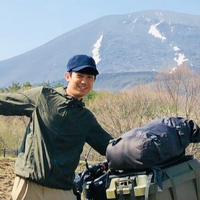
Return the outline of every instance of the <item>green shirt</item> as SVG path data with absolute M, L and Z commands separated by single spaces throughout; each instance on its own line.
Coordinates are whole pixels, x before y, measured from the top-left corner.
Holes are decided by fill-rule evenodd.
M 38 87 L 22 92 L 24 93 L 0 93 L 0 114 L 10 116 L 16 115 L 20 116 L 25 115 L 30 118 L 20 150 L 18 157 L 15 164 L 15 173 L 20 176 L 28 179 L 36 183 L 47 187 L 68 190 L 72 189 L 74 186 L 74 172 L 78 165 L 85 141 L 98 152 L 105 156 L 107 145 L 112 138 L 106 131 L 102 129 L 92 113 L 84 107 L 84 103 L 73 97 L 66 95 L 65 90 L 62 88 L 55 89 L 44 87 Z

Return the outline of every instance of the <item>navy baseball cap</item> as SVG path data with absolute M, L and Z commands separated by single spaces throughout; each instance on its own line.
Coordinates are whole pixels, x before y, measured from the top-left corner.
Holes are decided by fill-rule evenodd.
M 73 56 L 68 62 L 67 67 L 67 72 L 73 72 L 71 71 L 78 72 L 84 72 L 84 71 L 90 74 L 97 75 L 99 74 L 98 70 L 96 69 L 96 65 L 95 61 L 92 57 L 85 55 L 77 55 Z

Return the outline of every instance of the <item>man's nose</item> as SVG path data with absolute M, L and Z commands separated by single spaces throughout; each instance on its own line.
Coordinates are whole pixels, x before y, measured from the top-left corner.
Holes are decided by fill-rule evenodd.
M 82 78 L 81 83 L 86 83 L 87 81 L 87 79 L 86 78 Z

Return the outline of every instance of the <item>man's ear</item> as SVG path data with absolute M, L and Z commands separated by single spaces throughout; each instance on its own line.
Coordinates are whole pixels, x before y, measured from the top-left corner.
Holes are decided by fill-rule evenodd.
M 71 74 L 68 72 L 66 72 L 64 76 L 67 82 L 69 82 L 69 81 Z

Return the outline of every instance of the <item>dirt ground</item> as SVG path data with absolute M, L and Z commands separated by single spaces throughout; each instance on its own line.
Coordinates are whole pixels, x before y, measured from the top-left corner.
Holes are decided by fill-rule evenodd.
M 0 158 L 0 200 L 9 200 L 12 188 L 15 175 L 14 174 L 14 162 L 16 162 L 12 159 L 10 159 Z
M 15 175 L 14 172 L 14 166 L 15 160 L 13 159 L 1 158 L 0 156 L 0 200 L 10 200 L 10 196 L 12 189 L 13 184 Z M 82 165 L 81 163 L 77 169 L 79 172 L 85 169 L 85 165 Z

